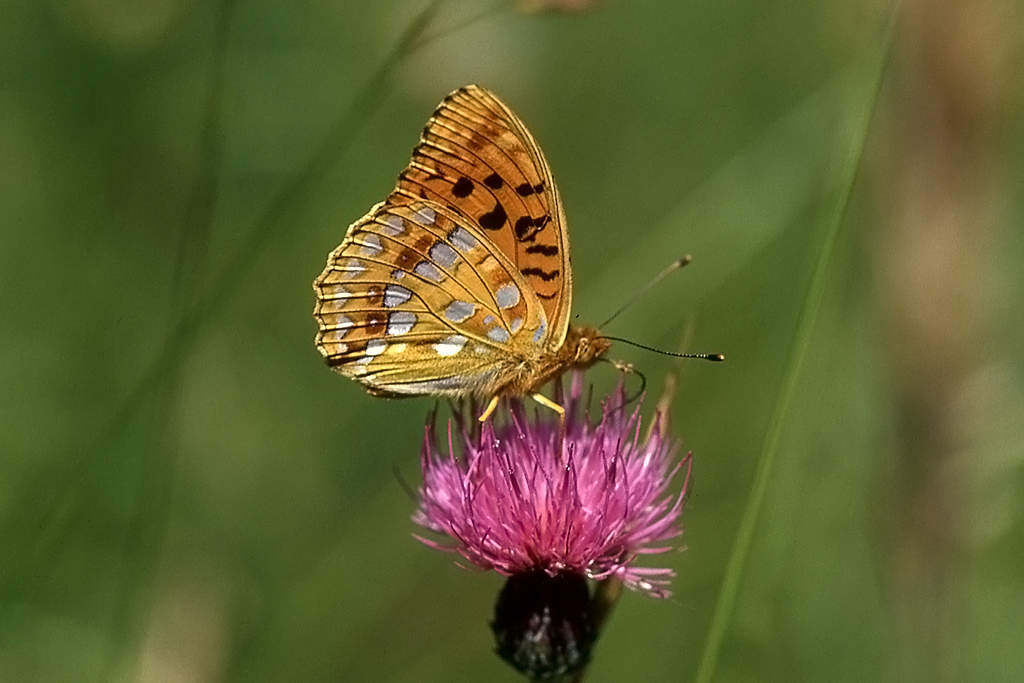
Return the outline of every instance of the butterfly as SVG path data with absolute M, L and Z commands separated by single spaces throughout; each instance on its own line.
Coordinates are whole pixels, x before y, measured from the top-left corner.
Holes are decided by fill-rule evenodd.
M 395 191 L 349 227 L 342 243 L 330 254 L 326 267 L 313 284 L 317 299 L 314 314 L 319 324 L 316 346 L 331 367 L 363 384 L 372 394 L 386 396 L 433 395 L 489 400 L 480 420 L 490 416 L 501 396 L 529 396 L 562 414 L 563 408 L 540 393 L 540 387 L 566 370 L 590 366 L 611 347 L 595 328 L 570 325 L 572 278 L 566 221 L 557 187 L 541 149 L 518 117 L 496 95 L 479 86 L 468 84 L 445 97 L 428 120 L 408 167 L 400 174 Z

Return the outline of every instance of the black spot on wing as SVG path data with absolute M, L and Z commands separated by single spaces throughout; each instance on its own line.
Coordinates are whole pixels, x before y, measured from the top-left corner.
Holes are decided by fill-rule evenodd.
M 471 180 L 465 176 L 461 176 L 452 187 L 452 194 L 458 198 L 465 198 L 472 194 L 474 188 Z
M 499 201 L 492 211 L 482 214 L 478 220 L 480 226 L 488 230 L 499 230 L 504 226 L 508 218 L 507 214 Z
M 543 182 L 533 185 L 527 182 L 522 183 L 516 187 L 516 192 L 522 197 L 527 197 L 536 194 L 542 193 L 544 188 L 544 183 Z
M 554 245 L 542 245 L 535 244 L 528 246 L 525 250 L 527 254 L 541 254 L 545 256 L 556 256 L 558 253 L 558 247 Z
M 518 219 L 514 226 L 514 231 L 518 241 L 532 241 L 537 233 L 545 226 L 550 219 L 550 217 L 546 215 L 537 218 L 533 218 L 529 216 L 523 216 Z
M 496 174 L 498 173 L 492 173 L 484 179 L 484 184 L 489 188 L 494 190 L 501 189 L 504 183 L 501 177 Z
M 524 276 L 535 276 L 540 278 L 546 282 L 554 279 L 559 274 L 559 270 L 557 269 L 550 271 L 545 271 L 539 268 L 532 267 L 530 268 L 522 269 L 521 272 Z

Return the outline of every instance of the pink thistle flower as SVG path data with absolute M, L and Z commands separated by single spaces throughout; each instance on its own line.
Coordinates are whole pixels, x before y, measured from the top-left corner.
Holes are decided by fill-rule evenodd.
M 430 547 L 457 552 L 475 566 L 510 576 L 542 569 L 548 576 L 569 572 L 597 580 L 615 577 L 628 587 L 656 597 L 668 597 L 672 569 L 634 566 L 637 556 L 670 551 L 667 541 L 681 534 L 678 524 L 690 476 L 690 454 L 674 463 L 678 443 L 664 435 L 668 415 L 659 410 L 647 437 L 641 440 L 639 406 L 630 413 L 625 410 L 625 392 L 622 385 L 603 402 L 601 421 L 595 425 L 583 409 L 581 373 L 576 373 L 566 402 L 565 435 L 560 444 L 559 416 L 550 410 L 528 420 L 522 401 L 511 400 L 506 422 L 496 426 L 489 420 L 478 435 L 470 434 L 462 421 L 456 433 L 449 422 L 447 453 L 438 450 L 433 425 L 428 425 L 421 455 L 423 475 L 419 508 L 412 519 L 418 525 L 449 537 L 454 542 L 445 544 L 419 538 Z M 682 491 L 673 497 L 667 490 L 674 476 L 685 467 Z M 457 457 L 454 441 L 458 441 L 463 457 Z
M 634 566 L 639 555 L 662 553 L 671 548 L 666 542 L 682 533 L 678 524 L 689 480 L 691 456 L 674 461 L 679 444 L 667 437 L 667 410 L 660 407 L 648 434 L 641 440 L 639 407 L 628 413 L 623 385 L 603 402 L 600 422 L 594 424 L 584 409 L 582 373 L 575 373 L 568 397 L 557 396 L 565 411 L 564 433 L 558 415 L 546 410 L 529 420 L 521 400 L 509 401 L 506 418 L 496 426 L 492 420 L 480 427 L 474 418 L 458 419 L 457 430 L 449 422 L 447 450 L 439 450 L 432 422 L 427 426 L 421 460 L 424 479 L 414 523 L 450 538 L 444 543 L 417 537 L 432 548 L 457 552 L 478 568 L 494 570 L 509 577 L 498 598 L 492 625 L 499 655 L 535 680 L 552 680 L 581 670 L 587 664 L 611 595 L 616 594 L 615 581 L 600 584 L 609 591 L 591 598 L 586 578 L 601 581 L 611 579 L 655 597 L 668 597 L 672 569 Z M 674 475 L 686 468 L 682 490 L 677 496 L 667 492 Z

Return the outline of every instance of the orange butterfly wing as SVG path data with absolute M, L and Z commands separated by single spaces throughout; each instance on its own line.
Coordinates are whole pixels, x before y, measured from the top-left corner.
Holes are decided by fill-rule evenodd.
M 477 86 L 466 86 L 445 98 L 426 124 L 420 142 L 392 194 L 349 228 L 342 243 L 329 257 L 327 267 L 313 284 L 317 294 L 318 348 L 332 367 L 364 384 L 371 392 L 386 395 L 442 394 L 493 397 L 505 391 L 525 392 L 571 362 L 564 357 L 571 302 L 571 273 L 564 213 L 552 174 L 536 142 L 516 116 L 496 96 Z
M 457 208 L 483 228 L 491 242 L 517 267 L 540 299 L 551 325 L 550 349 L 558 349 L 565 339 L 571 306 L 572 279 L 567 228 L 560 196 L 548 165 L 538 144 L 516 115 L 490 91 L 471 84 L 453 92 L 444 99 L 427 122 L 409 167 L 400 175 L 398 186 L 388 201 L 396 203 L 426 199 Z

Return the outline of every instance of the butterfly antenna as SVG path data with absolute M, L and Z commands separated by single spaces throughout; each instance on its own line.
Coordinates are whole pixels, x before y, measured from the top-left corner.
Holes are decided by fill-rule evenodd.
M 724 354 L 716 353 L 703 353 L 695 354 L 670 352 L 648 346 L 630 340 L 604 335 L 600 335 L 605 339 L 626 344 L 662 355 L 679 358 L 685 358 L 700 359 L 717 362 L 726 360 Z
M 663 279 L 673 272 L 680 269 L 691 262 L 692 258 L 689 254 L 684 256 L 676 260 L 630 297 L 626 302 L 597 328 L 602 329 L 611 322 Z

